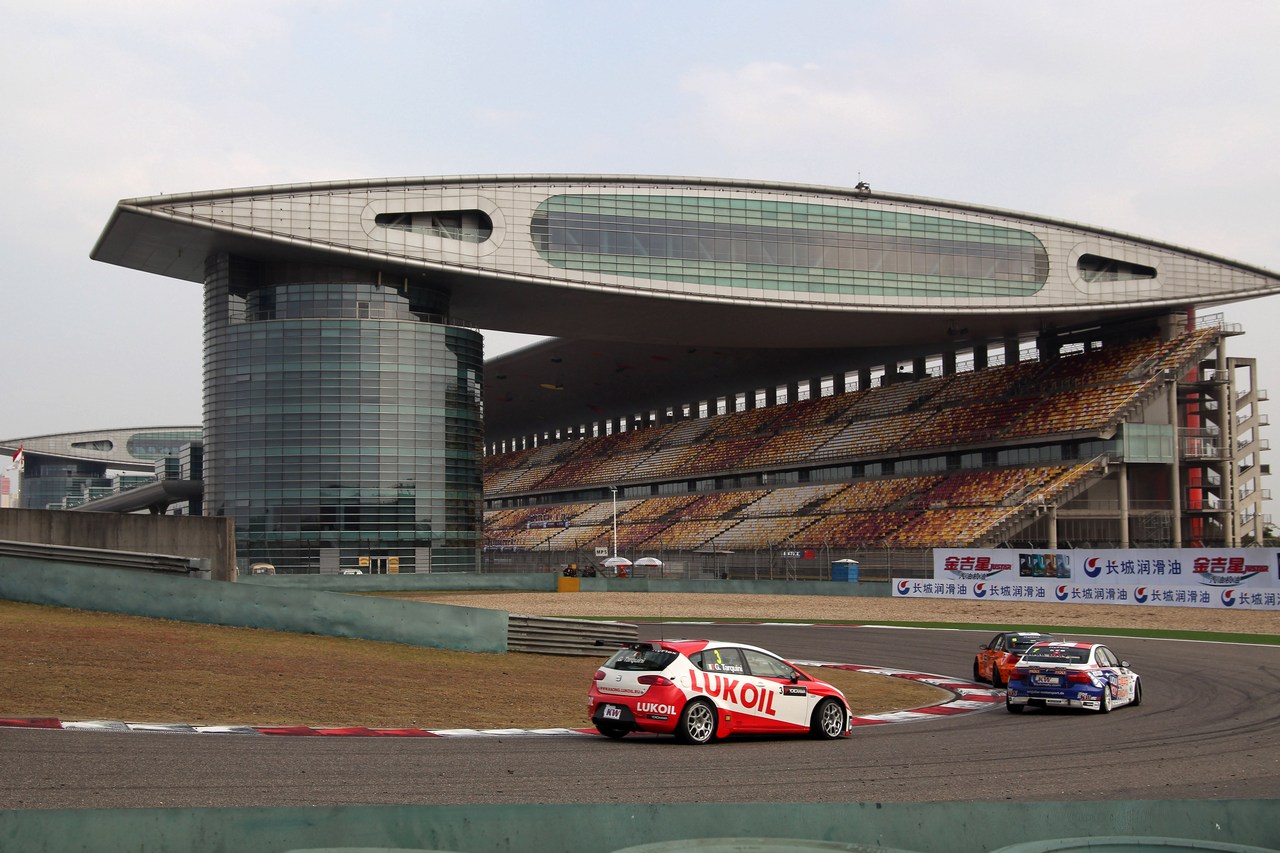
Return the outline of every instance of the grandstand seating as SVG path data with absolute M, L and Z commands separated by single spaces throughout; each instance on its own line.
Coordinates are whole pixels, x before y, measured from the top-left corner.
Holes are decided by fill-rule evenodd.
M 865 475 L 838 482 L 663 495 L 617 502 L 617 534 L 620 547 L 671 550 L 867 547 L 921 548 L 980 544 L 992 541 L 1038 506 L 1069 497 L 1103 470 L 1098 459 L 1069 464 L 956 470 L 910 476 L 881 476 L 876 460 L 1072 437 L 1103 438 L 1157 389 L 1168 369 L 1185 373 L 1215 343 L 1217 330 L 1192 330 L 1167 343 L 1153 336 L 1119 342 L 1043 361 L 1027 361 L 946 376 L 896 380 L 876 387 L 774 406 L 632 430 L 598 438 L 555 443 L 487 458 L 484 489 L 489 500 L 600 487 L 690 480 L 739 472 L 826 466 L 870 460 Z M 577 549 L 606 544 L 612 537 L 613 505 L 605 502 L 490 508 L 484 516 L 487 547 Z

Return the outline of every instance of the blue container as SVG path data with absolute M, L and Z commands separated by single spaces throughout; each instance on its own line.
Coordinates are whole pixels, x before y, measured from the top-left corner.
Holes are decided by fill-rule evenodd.
M 834 561 L 831 565 L 831 577 L 832 581 L 850 582 L 859 582 L 859 562 L 855 560 L 846 559 L 844 560 Z

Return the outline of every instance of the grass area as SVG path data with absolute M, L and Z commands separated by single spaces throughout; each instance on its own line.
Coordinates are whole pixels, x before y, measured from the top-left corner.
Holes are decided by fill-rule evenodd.
M 585 727 L 587 686 L 602 658 L 466 653 L 368 641 L 199 624 L 0 601 L 0 708 L 0 716 L 220 724 L 459 728 Z M 937 701 L 941 690 L 899 679 L 824 669 L 814 673 L 845 691 L 856 715 L 915 707 Z

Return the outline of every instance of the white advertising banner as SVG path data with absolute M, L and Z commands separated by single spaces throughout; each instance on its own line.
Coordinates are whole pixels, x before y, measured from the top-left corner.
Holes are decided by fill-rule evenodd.
M 893 579 L 894 597 L 925 597 L 982 600 L 1183 606 L 1253 609 L 1280 609 L 1280 549 L 1206 549 L 935 549 L 933 579 Z

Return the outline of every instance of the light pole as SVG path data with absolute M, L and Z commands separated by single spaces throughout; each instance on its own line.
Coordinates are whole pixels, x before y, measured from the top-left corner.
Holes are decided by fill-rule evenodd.
M 613 557 L 618 557 L 617 538 L 617 486 L 610 486 L 612 501 L 613 518 L 612 523 Z

